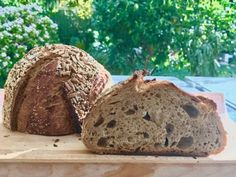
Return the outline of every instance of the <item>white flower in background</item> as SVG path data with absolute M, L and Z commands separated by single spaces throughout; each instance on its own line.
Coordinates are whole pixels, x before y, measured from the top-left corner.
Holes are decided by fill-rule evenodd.
M 220 38 L 221 38 L 223 34 L 220 32 L 215 32 L 216 36 Z
M 143 51 L 143 48 L 141 47 L 137 47 L 139 48 L 133 48 L 134 52 L 138 55 L 141 55 Z
M 35 29 L 36 27 L 36 25 L 35 24 L 31 24 L 30 27 L 31 29 Z
M 41 37 L 38 38 L 40 42 L 44 42 L 44 39 Z
M 30 9 L 31 11 L 31 6 L 29 5 L 21 5 L 20 7 L 22 8 L 20 9 L 28 12 Z
M 3 57 L 3 58 L 7 56 L 7 55 L 4 51 L 2 54 L 1 52 L 1 57 Z
M 11 36 L 11 35 L 8 31 L 4 31 L 2 32 L 4 36 L 9 37 L 7 36 Z
M 3 17 L 5 13 L 4 12 L 4 8 L 0 7 L 0 18 L 2 15 Z
M 18 33 L 15 37 L 18 39 L 20 39 L 20 40 L 24 38 L 20 35 Z
M 204 26 L 200 26 L 199 28 L 202 33 L 206 28 Z
M 37 19 L 37 23 L 40 24 L 42 23 L 42 19 L 40 18 L 41 19 Z
M 93 42 L 93 46 L 96 47 L 98 47 L 102 44 L 100 42 L 96 40 L 97 41 Z
M 236 29 L 236 25 L 234 23 L 231 27 L 232 29 Z
M 35 30 L 35 34 L 37 37 L 40 33 L 38 30 Z
M 25 38 L 29 37 L 28 36 L 28 33 L 24 33 L 22 36 Z
M 30 33 L 34 31 L 36 27 L 35 24 L 31 24 L 31 25 L 27 27 L 26 25 L 25 27 L 25 31 L 28 33 Z
M 19 11 L 25 10 L 25 6 L 24 5 L 20 5 L 18 8 L 18 12 Z
M 6 67 L 8 64 L 8 62 L 4 61 L 3 63 L 2 61 L 3 67 Z
M 51 40 L 50 38 L 51 35 L 55 35 L 58 27 L 49 17 L 45 17 L 41 12 L 43 11 L 41 7 L 36 4 L 32 4 L 30 5 L 21 5 L 17 7 L 0 7 L 0 73 L 7 73 L 10 69 L 13 64 L 23 55 L 29 50 L 28 46 L 38 46 L 46 43 L 52 40 L 53 42 L 53 38 Z M 33 33 L 36 37 L 32 37 Z M 9 39 L 5 41 L 1 39 Z
M 51 27 L 55 29 L 59 28 L 58 27 L 58 25 L 54 23 L 51 23 Z
M 34 10 L 40 13 L 43 11 L 41 6 L 39 6 L 35 3 L 34 3 L 29 6 L 31 6 L 31 10 Z
M 48 17 L 46 16 L 42 18 L 42 21 L 45 23 L 51 22 L 51 19 Z
M 232 9 L 230 7 L 226 7 L 225 10 L 226 11 L 230 11 Z
M 20 56 L 17 52 L 15 55 L 16 58 L 19 58 Z
M 44 35 L 44 38 L 47 39 L 49 38 L 49 35 L 47 31 L 46 31 Z
M 194 29 L 190 29 L 189 32 L 190 34 L 194 34 Z
M 31 31 L 29 27 L 27 26 L 25 26 L 24 29 L 25 32 L 30 33 Z M 24 35 L 24 34 L 23 33 L 23 35 Z
M 6 45 L 5 46 L 1 48 L 1 52 L 6 52 L 8 48 Z
M 18 18 L 16 21 L 16 22 L 18 25 L 22 25 L 24 22 L 25 21 L 21 18 Z
M 13 23 L 9 21 L 5 23 L 1 26 L 7 29 L 8 28 L 12 27 Z
M 99 34 L 99 32 L 97 31 L 93 31 L 93 34 L 94 38 L 98 38 Z

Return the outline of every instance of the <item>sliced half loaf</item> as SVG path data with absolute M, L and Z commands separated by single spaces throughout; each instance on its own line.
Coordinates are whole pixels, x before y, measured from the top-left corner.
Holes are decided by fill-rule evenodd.
M 193 96 L 181 90 L 171 83 L 166 81 L 148 80 L 144 81 L 142 72 L 136 72 L 133 77 L 125 81 L 114 86 L 98 99 L 88 116 L 84 119 L 82 133 L 82 139 L 85 145 L 92 151 L 103 154 L 109 153 L 116 154 L 134 154 L 132 153 L 143 154 L 172 155 L 195 156 L 205 156 L 222 151 L 226 143 L 226 135 L 219 116 L 216 111 L 216 106 L 214 102 L 206 98 Z

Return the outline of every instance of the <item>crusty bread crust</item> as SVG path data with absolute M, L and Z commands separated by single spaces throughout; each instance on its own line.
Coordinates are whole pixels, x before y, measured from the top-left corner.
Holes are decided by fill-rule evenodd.
M 3 110 L 4 119 L 3 122 L 6 127 L 12 130 L 17 130 L 34 134 L 53 135 L 60 135 L 69 134 L 75 132 L 74 123 L 75 125 L 75 118 L 78 125 L 78 119 L 83 119 L 100 93 L 111 84 L 111 77 L 108 71 L 88 54 L 82 50 L 75 47 L 58 44 L 53 45 L 48 45 L 44 47 L 37 47 L 33 49 L 22 59 L 14 65 L 8 76 L 5 86 L 5 96 Z M 29 107 L 26 111 L 22 108 L 26 108 Z M 42 107 L 41 111 L 39 107 Z
M 220 120 L 220 118 L 216 111 L 216 105 L 212 100 L 202 97 L 194 96 L 183 91 L 170 82 L 166 81 L 150 80 L 144 81 L 143 72 L 136 72 L 133 77 L 112 87 L 104 92 L 97 101 L 83 122 L 82 137 L 83 142 L 91 151 L 102 154 L 145 154 L 168 155 L 197 156 L 207 156 L 211 154 L 215 154 L 221 152 L 224 148 L 226 144 L 226 133 Z M 144 111 L 146 115 L 142 116 Z

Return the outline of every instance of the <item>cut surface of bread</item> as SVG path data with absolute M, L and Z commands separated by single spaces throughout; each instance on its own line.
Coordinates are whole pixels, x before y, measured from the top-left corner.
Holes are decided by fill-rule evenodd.
M 5 93 L 3 110 L 4 124 L 7 128 L 17 131 L 43 135 L 61 135 L 70 134 L 80 130 L 80 120 L 84 118 L 100 93 L 111 83 L 111 77 L 108 71 L 88 54 L 85 52 L 75 47 L 58 44 L 54 45 L 48 45 L 44 47 L 37 47 L 31 50 L 25 57 L 15 64 L 8 76 L 5 86 Z
M 196 97 L 184 92 L 171 83 L 166 81 L 148 80 L 144 81 L 142 72 L 136 72 L 133 77 L 108 89 L 97 101 L 87 116 L 84 120 L 82 130 L 82 139 L 87 148 L 94 152 L 102 154 L 145 154 L 168 155 L 199 156 L 205 156 L 222 151 L 226 143 L 226 135 L 219 116 L 216 111 L 216 106 L 214 102 L 204 97 Z

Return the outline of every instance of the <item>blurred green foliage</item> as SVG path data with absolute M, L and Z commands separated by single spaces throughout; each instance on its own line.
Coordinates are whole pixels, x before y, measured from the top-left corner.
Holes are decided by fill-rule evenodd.
M 148 0 L 144 1 L 140 0 L 0 0 L 0 6 L 19 6 L 22 4 L 37 3 L 42 9 L 42 15 L 50 17 L 51 20 L 58 25 L 57 33 L 61 43 L 73 45 L 83 49 L 90 53 L 96 59 L 104 65 L 113 74 L 131 74 L 134 70 L 145 68 L 151 70 L 155 68 L 154 75 L 172 75 L 182 78 L 186 75 L 217 76 L 236 76 L 236 70 L 235 63 L 228 65 L 223 65 L 217 61 L 223 53 L 235 54 L 236 38 L 236 2 L 227 0 L 188 0 L 184 1 L 180 0 Z M 12 56 L 12 64 L 19 59 Z
M 235 46 L 236 28 L 236 4 L 226 0 L 210 1 L 193 1 L 171 0 L 161 0 L 157 1 L 149 0 L 144 1 L 140 0 L 98 0 L 93 3 L 96 8 L 94 12 L 95 29 L 99 32 L 99 39 L 103 52 L 106 57 L 105 63 L 114 73 L 129 73 L 136 69 L 145 67 L 150 68 L 157 67 L 157 71 L 174 67 L 178 70 L 185 68 L 189 69 L 193 75 L 202 75 L 215 76 L 218 74 L 219 66 L 217 59 L 223 51 L 232 52 Z
M 77 16 L 78 16 L 82 19 L 86 19 L 91 17 L 92 13 L 92 4 L 93 0 L 1 0 L 0 3 L 1 6 L 12 6 L 27 5 L 33 3 L 35 3 L 41 6 L 43 9 L 45 13 L 49 14 L 52 12 L 57 12 L 60 10 L 64 10 L 72 12 Z

